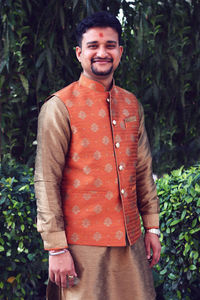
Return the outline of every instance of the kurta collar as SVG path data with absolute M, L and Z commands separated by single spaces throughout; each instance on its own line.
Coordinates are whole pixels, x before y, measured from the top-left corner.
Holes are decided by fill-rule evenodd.
M 104 85 L 101 83 L 97 81 L 91 79 L 87 77 L 82 73 L 79 80 L 79 85 L 82 86 L 86 87 L 92 90 L 99 92 L 107 92 L 107 93 L 112 91 L 115 85 L 114 79 L 113 78 L 112 87 L 110 91 L 108 91 L 106 90 Z

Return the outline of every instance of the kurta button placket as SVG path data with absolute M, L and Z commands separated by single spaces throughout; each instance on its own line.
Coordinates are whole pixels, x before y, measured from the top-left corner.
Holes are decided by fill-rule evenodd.
M 116 120 L 113 120 L 112 123 L 114 126 L 117 124 Z
M 119 169 L 120 171 L 124 169 L 123 165 L 119 165 Z
M 118 141 L 115 145 L 116 148 L 119 148 L 120 147 L 120 143 Z

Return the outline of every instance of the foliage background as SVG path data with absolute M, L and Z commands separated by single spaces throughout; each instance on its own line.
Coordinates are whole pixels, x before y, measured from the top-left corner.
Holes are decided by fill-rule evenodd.
M 160 262 L 156 267 L 155 279 L 157 287 L 158 299 L 162 298 L 171 300 L 182 299 L 199 300 L 200 278 L 200 198 L 200 165 L 195 165 L 187 169 L 181 168 L 177 170 L 173 170 L 170 175 L 166 174 L 157 181 L 157 189 L 160 202 L 161 213 L 160 214 L 160 227 L 162 234 L 161 239 L 162 249 Z
M 3 156 L 7 152 L 18 161 L 33 166 L 35 151 L 33 144 L 36 138 L 37 120 L 40 107 L 46 97 L 53 92 L 78 79 L 81 69 L 75 57 L 74 47 L 76 46 L 74 33 L 77 23 L 85 16 L 95 11 L 102 10 L 108 10 L 117 15 L 123 10 L 123 37 L 125 49 L 121 65 L 116 74 L 116 82 L 122 86 L 135 93 L 144 106 L 146 115 L 146 125 L 152 147 L 154 166 L 154 171 L 158 174 L 171 170 L 183 164 L 187 166 L 200 160 L 200 38 L 199 34 L 200 22 L 200 4 L 198 0 L 163 0 L 159 1 L 147 0 L 142 0 L 126 2 L 125 0 L 73 0 L 45 0 L 41 1 L 19 0 L 0 0 L 0 15 L 0 57 L 1 119 L 1 151 Z
M 36 229 L 36 205 L 34 193 L 33 174 L 33 169 L 16 163 L 14 160 L 7 159 L 5 164 L 0 169 L 0 185 L 1 189 L 0 196 L 1 213 L 0 224 L 0 270 L 0 299 L 5 300 L 37 300 L 44 299 L 45 291 L 45 283 L 47 279 L 48 257 L 43 248 L 42 241 L 39 234 Z
M 17 164 L 8 158 L 4 167 L 0 167 L 0 185 L 1 189 L 0 196 L 1 213 L 0 224 L 0 269 L 4 271 L 0 271 L 0 299 L 7 300 L 45 300 L 45 286 L 47 279 L 47 255 L 43 249 L 42 242 L 36 230 L 35 220 L 36 214 L 36 208 L 33 187 L 33 169 Z M 154 270 L 155 283 L 158 300 L 198 300 L 200 287 L 200 246 L 199 242 L 200 236 L 200 164 L 186 169 L 181 168 L 165 175 L 157 181 L 158 194 L 160 199 L 161 209 L 160 219 L 162 252 L 160 261 Z
M 76 46 L 74 33 L 77 23 L 88 14 L 100 10 L 110 10 L 115 16 L 122 12 L 124 50 L 123 59 L 115 77 L 116 83 L 133 92 L 144 105 L 146 117 L 146 125 L 153 153 L 154 171 L 159 175 L 184 165 L 189 166 L 200 160 L 200 17 L 200 4 L 198 0 L 140 0 L 127 2 L 123 0 L 22 0 L 0 0 L 0 73 L 1 155 L 2 164 L 1 175 L 1 216 L 0 256 L 1 266 L 5 272 L 1 272 L 0 285 L 8 299 L 40 299 L 45 279 L 46 258 L 42 249 L 41 241 L 34 227 L 35 209 L 35 201 L 33 193 L 32 170 L 20 164 L 25 164 L 29 167 L 34 166 L 35 148 L 33 143 L 36 139 L 38 113 L 45 98 L 53 92 L 78 79 L 81 69 L 75 57 L 74 47 Z M 199 264 L 198 247 L 199 231 L 192 231 L 199 228 L 199 176 L 199 168 L 194 167 L 184 175 L 181 168 L 177 177 L 175 173 L 158 181 L 158 190 L 160 194 L 162 214 L 161 226 L 164 233 L 167 227 L 174 239 L 169 240 L 167 231 L 162 236 L 165 247 L 160 265 L 155 275 L 160 299 L 195 299 L 199 289 Z M 182 263 L 176 256 L 176 251 L 185 258 Z M 34 292 L 26 298 L 27 290 Z M 191 202 L 187 197 L 188 193 L 192 198 Z M 187 231 L 185 235 L 181 235 L 181 231 Z M 195 186 L 190 178 L 195 179 Z M 173 265 L 169 265 L 172 257 Z

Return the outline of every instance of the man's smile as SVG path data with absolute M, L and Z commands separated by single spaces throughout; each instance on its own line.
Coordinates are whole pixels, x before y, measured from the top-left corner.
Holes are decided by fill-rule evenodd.
M 103 63 L 101 64 L 108 63 L 112 63 L 113 61 L 113 59 L 111 58 L 93 58 L 92 60 L 91 58 L 91 63 Z

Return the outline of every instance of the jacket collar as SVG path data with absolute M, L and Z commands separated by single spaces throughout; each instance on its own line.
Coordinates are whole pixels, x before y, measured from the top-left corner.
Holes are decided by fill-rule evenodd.
M 79 80 L 79 85 L 85 87 L 86 87 L 97 92 L 110 92 L 114 89 L 115 85 L 114 78 L 112 82 L 112 86 L 111 89 L 108 91 L 106 91 L 105 86 L 101 83 L 97 81 L 91 79 L 87 77 L 82 73 Z

